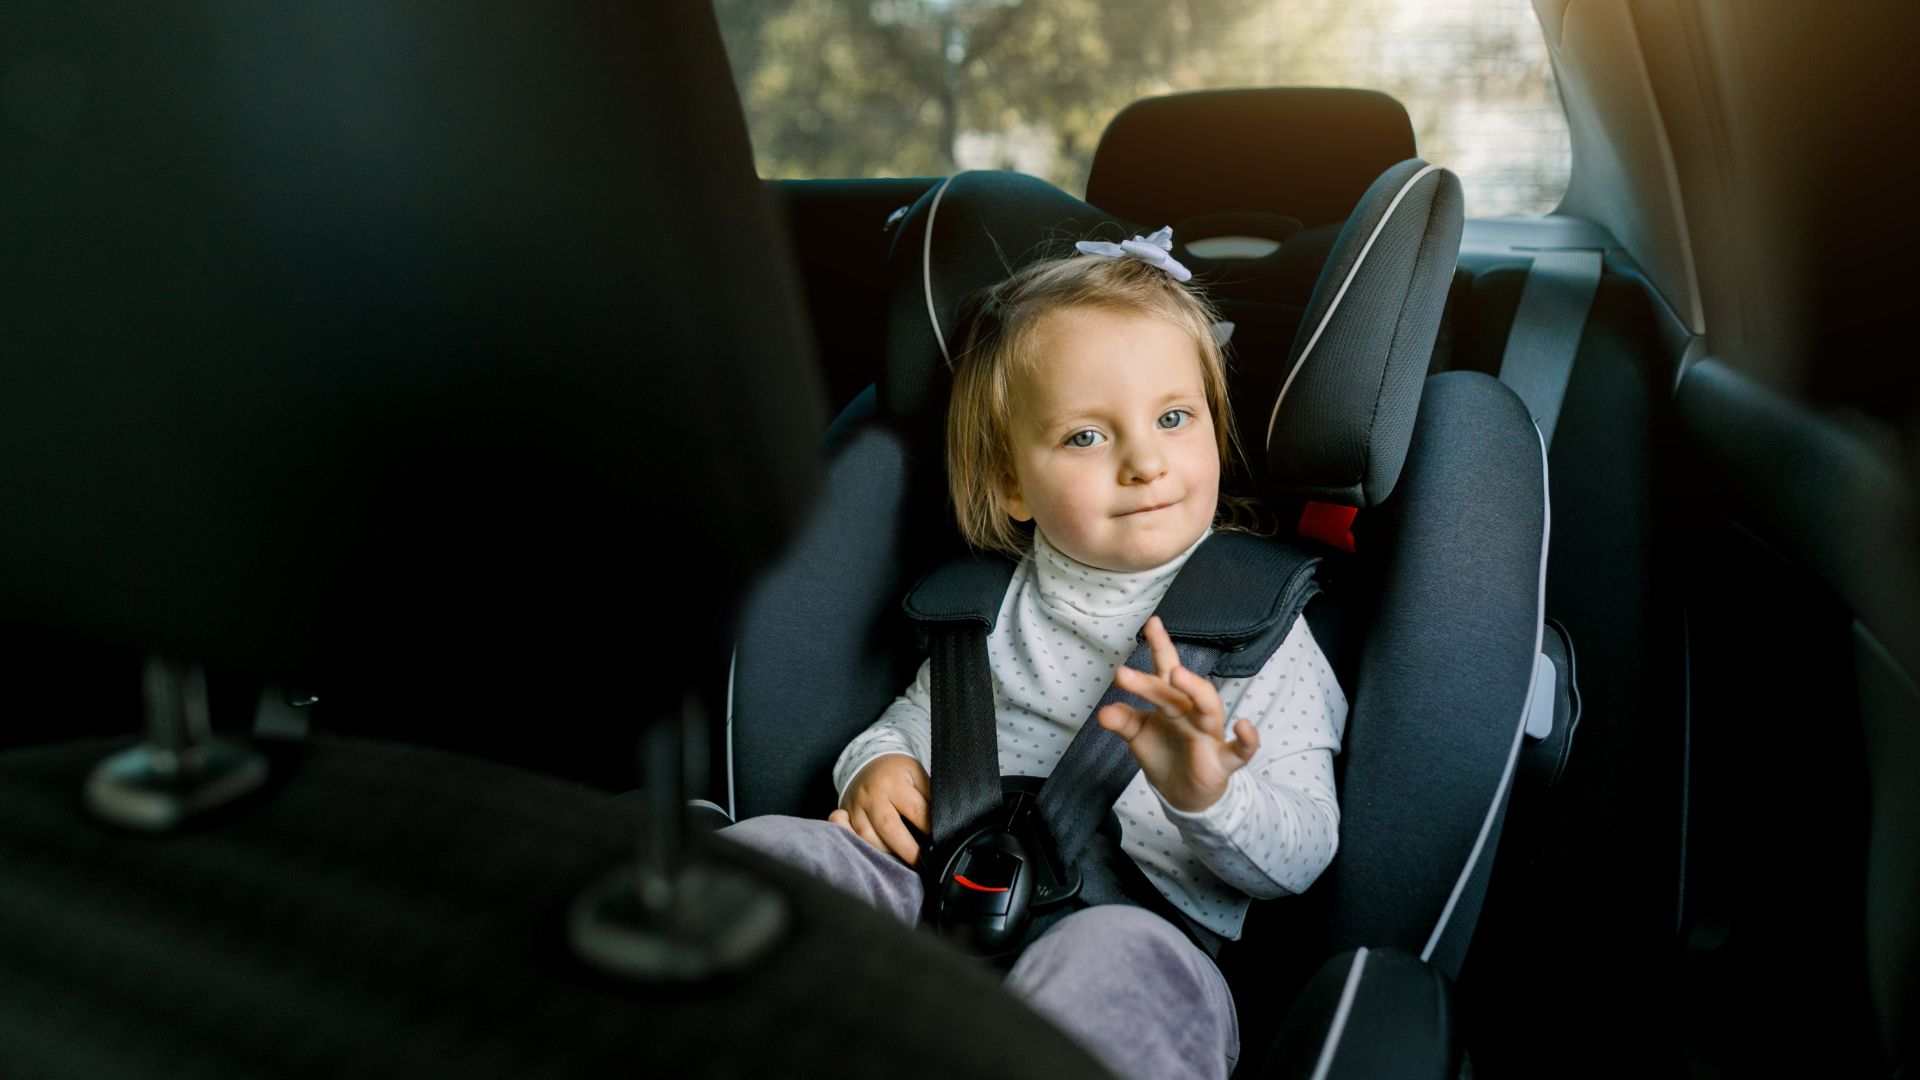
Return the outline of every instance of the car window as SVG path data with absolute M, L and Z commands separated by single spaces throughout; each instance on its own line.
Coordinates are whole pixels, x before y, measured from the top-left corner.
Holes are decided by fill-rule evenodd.
M 1123 106 L 1142 97 L 1189 90 L 1253 86 L 1351 86 L 1386 91 L 1407 106 L 1422 156 L 1447 165 L 1462 178 L 1470 216 L 1551 211 L 1565 190 L 1570 160 L 1568 133 L 1539 24 L 1527 0 L 872 0 L 716 0 L 716 8 L 752 133 L 758 170 L 768 178 L 922 176 L 970 168 L 1013 168 L 1082 195 L 1099 133 Z

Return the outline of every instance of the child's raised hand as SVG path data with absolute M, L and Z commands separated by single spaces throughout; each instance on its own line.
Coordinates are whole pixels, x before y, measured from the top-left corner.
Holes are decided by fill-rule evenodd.
M 1115 684 L 1155 706 L 1148 712 L 1117 702 L 1098 710 L 1097 722 L 1124 740 L 1152 786 L 1176 809 L 1196 813 L 1213 805 L 1225 792 L 1230 775 L 1249 762 L 1260 747 L 1257 732 L 1247 719 L 1235 720 L 1236 742 L 1226 743 L 1224 705 L 1211 681 L 1182 667 L 1172 641 L 1157 616 L 1149 618 L 1144 631 L 1156 668 L 1153 675 L 1122 665 L 1116 671 Z
M 909 822 L 923 834 L 930 833 L 930 777 L 915 758 L 902 754 L 883 754 L 860 768 L 844 792 L 839 807 L 826 820 L 850 830 L 878 850 L 894 855 L 910 866 L 917 864 L 920 852 L 919 844 L 904 825 Z

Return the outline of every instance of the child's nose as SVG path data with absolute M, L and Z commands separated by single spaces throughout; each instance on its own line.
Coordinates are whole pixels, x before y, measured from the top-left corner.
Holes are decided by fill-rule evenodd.
M 1164 455 L 1150 443 L 1143 445 L 1137 443 L 1129 447 L 1122 464 L 1123 483 L 1147 483 L 1158 479 L 1166 473 Z

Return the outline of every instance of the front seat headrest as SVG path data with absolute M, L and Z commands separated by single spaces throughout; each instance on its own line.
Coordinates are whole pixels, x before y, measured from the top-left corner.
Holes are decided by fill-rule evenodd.
M 1255 212 L 1293 217 L 1308 229 L 1347 218 L 1359 197 L 1383 170 L 1416 154 L 1412 128 L 1404 108 L 1392 97 L 1375 91 L 1327 88 L 1265 88 L 1192 92 L 1140 100 L 1122 110 L 1107 127 L 1097 147 L 1088 180 L 1087 201 L 1129 220 L 1175 225 L 1205 215 Z
M 432 686 L 438 660 L 489 688 L 516 677 L 542 702 L 562 679 L 540 664 L 616 663 L 631 600 L 724 631 L 726 595 L 774 552 L 810 504 L 819 469 L 809 453 L 826 414 L 793 281 L 781 259 L 713 14 L 706 5 L 551 8 L 499 3 L 394 7 L 377 1 L 201 3 L 159 5 L 22 4 L 0 10 L 0 411 L 0 619 L 252 671 L 334 678 L 367 665 L 409 685 Z

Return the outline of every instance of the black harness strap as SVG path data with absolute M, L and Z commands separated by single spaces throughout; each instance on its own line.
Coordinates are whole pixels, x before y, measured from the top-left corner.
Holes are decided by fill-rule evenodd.
M 1120 904 L 1147 907 L 1185 930 L 1208 955 L 1217 957 L 1222 943 L 1218 935 L 1188 918 L 1164 898 L 1122 850 L 1117 838 L 1100 832 L 1112 806 L 1140 769 L 1123 739 L 1101 727 L 1095 718 L 1099 708 L 1119 700 L 1140 709 L 1149 706 L 1144 700 L 1111 684 L 1081 727 L 1035 799 L 1034 813 L 1054 850 L 1057 864 L 1079 870 L 1078 901 L 1085 905 Z M 992 714 L 993 688 L 984 622 L 948 622 L 930 644 L 933 721 L 932 851 L 941 852 L 1003 808 L 1003 782 L 998 770 L 997 717 Z M 1182 665 L 1204 677 L 1212 672 L 1221 650 L 1175 641 Z M 1023 947 L 1073 910 L 1069 908 L 1036 917 L 1021 941 Z M 1126 663 L 1137 670 L 1152 671 L 1151 649 L 1142 639 Z M 937 874 L 936 859 L 926 858 L 922 866 L 930 877 Z M 969 693 L 947 695 L 942 688 L 965 686 Z M 984 718 L 975 708 L 984 701 L 988 710 Z M 938 884 L 929 880 L 929 896 Z
M 908 596 L 904 607 L 922 631 L 931 662 L 932 736 L 930 759 L 932 847 L 943 848 L 1000 806 L 1002 798 L 993 689 L 986 644 L 1016 565 L 998 556 L 970 556 L 949 561 L 922 580 Z
M 932 714 L 932 852 L 943 852 L 1008 809 L 998 768 L 998 731 L 987 643 L 1016 565 L 1008 560 L 975 556 L 949 562 L 920 581 L 904 605 L 926 636 L 931 664 Z M 1320 559 L 1287 543 L 1235 533 L 1215 533 L 1195 550 L 1157 609 L 1185 668 L 1203 676 L 1249 677 L 1257 673 L 1280 644 L 1317 588 L 1313 575 Z M 1209 953 L 1217 953 L 1218 937 L 1181 916 L 1121 850 L 1117 838 L 1100 832 L 1114 803 L 1139 771 L 1125 741 L 1097 724 L 1098 709 L 1117 701 L 1148 709 L 1148 703 L 1110 684 L 1033 800 L 1033 810 L 1057 864 L 1079 872 L 1078 900 L 1085 904 L 1126 903 L 1153 908 L 1189 930 Z M 1126 663 L 1140 671 L 1153 671 L 1152 653 L 1142 636 Z M 933 902 L 942 859 L 923 858 Z M 1067 912 L 1058 911 L 1034 924 L 1027 940 Z
M 997 743 L 997 724 L 987 649 L 989 626 L 970 621 L 952 624 L 930 641 L 932 666 L 931 837 L 935 847 L 943 847 L 964 830 L 1001 806 L 1002 792 Z
M 1284 638 L 1298 614 L 1317 589 L 1313 576 L 1319 559 L 1293 546 L 1237 533 L 1215 533 L 1195 551 L 1167 591 L 1157 611 L 1173 639 L 1181 665 L 1199 676 L 1247 677 L 1256 674 Z M 1097 723 L 1098 710 L 1118 700 L 1145 710 L 1149 704 L 1111 684 L 1077 733 L 1038 796 L 1036 808 L 1064 863 L 1075 864 L 1105 815 L 1139 770 L 1124 741 Z M 1153 661 L 1143 631 L 1125 665 L 1146 672 L 1153 672 Z
M 1077 863 L 1089 838 L 1095 833 L 1106 813 L 1138 773 L 1138 764 L 1123 739 L 1097 723 L 1098 710 L 1117 701 L 1150 712 L 1152 705 L 1111 683 L 1069 744 L 1037 798 L 1035 806 L 1063 863 Z M 1212 673 L 1221 654 L 1221 649 L 1175 640 L 1182 666 L 1204 678 Z M 1154 668 L 1149 644 L 1141 637 L 1125 665 L 1150 674 Z

